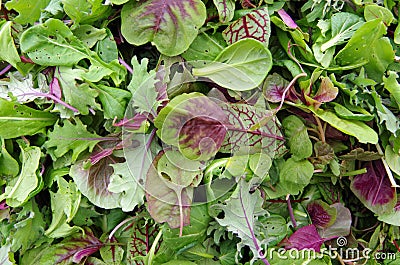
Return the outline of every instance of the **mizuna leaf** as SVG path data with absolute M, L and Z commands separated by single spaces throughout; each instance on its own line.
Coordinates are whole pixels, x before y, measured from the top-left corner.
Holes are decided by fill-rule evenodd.
M 233 19 L 234 15 L 235 7 L 235 0 L 213 0 L 214 4 L 218 10 L 219 20 L 221 23 L 225 23 L 228 22 Z
M 121 32 L 128 42 L 135 45 L 141 45 L 152 41 L 161 53 L 170 56 L 174 56 L 182 53 L 187 49 L 198 34 L 198 29 L 204 24 L 206 17 L 206 8 L 202 1 L 198 0 L 183 0 L 179 1 L 171 0 L 150 0 L 146 1 L 131 1 L 124 5 L 121 14 Z
M 33 135 L 43 130 L 45 127 L 53 125 L 56 122 L 57 118 L 56 116 L 50 113 L 43 111 L 33 109 L 29 107 L 8 101 L 0 98 L 0 135 L 3 139 L 7 139 L 14 138 L 25 135 Z
M 228 122 L 227 117 L 221 108 L 212 100 L 200 93 L 181 94 L 174 98 L 161 110 L 154 123 L 157 128 L 157 135 L 166 143 L 178 147 L 181 152 L 187 157 L 191 159 L 206 160 L 214 156 L 221 146 L 225 137 L 227 130 L 225 126 Z
M 374 161 L 368 161 L 365 165 L 367 172 L 363 174 L 355 176 L 351 183 L 350 187 L 353 192 L 362 203 L 369 209 L 375 213 L 379 215 L 383 214 L 390 213 L 395 206 L 397 202 L 397 197 L 395 188 L 391 187 L 391 184 L 384 167 L 383 163 L 379 159 Z
M 194 68 L 192 71 L 194 76 L 205 77 L 210 79 L 214 82 L 223 87 L 236 91 L 244 91 L 252 89 L 260 85 L 272 67 L 272 56 L 269 50 L 265 46 L 264 44 L 254 39 L 247 38 L 234 43 L 223 50 L 217 57 L 214 62 L 209 63 L 201 68 Z
M 269 39 L 271 32 L 270 19 L 267 6 L 256 10 L 254 10 L 235 21 L 230 24 L 223 32 L 223 36 L 228 44 L 232 44 L 242 39 L 248 38 L 252 38 L 257 40 L 268 45 Z
M 320 237 L 315 226 L 313 225 L 309 225 L 300 228 L 292 234 L 289 238 L 283 242 L 285 249 L 296 249 L 300 250 L 305 249 L 312 249 L 317 252 L 320 252 L 321 247 L 322 243 L 323 245 L 324 239 Z

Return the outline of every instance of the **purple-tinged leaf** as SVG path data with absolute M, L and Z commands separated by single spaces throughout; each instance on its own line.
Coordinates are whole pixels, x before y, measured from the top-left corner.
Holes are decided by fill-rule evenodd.
M 218 10 L 219 20 L 221 23 L 225 23 L 228 22 L 233 19 L 234 15 L 235 7 L 235 0 L 213 0 L 214 4 Z
M 74 235 L 65 239 L 61 242 L 48 248 L 44 252 L 40 253 L 43 255 L 39 258 L 40 264 L 50 264 L 49 260 L 54 264 L 65 264 L 80 263 L 84 259 L 96 252 L 105 245 L 87 228 L 84 234 L 80 233 Z
M 317 92 L 313 97 L 307 96 L 309 95 L 304 95 L 307 104 L 312 106 L 316 109 L 318 109 L 322 103 L 329 102 L 335 99 L 338 93 L 338 88 L 334 86 L 332 82 L 329 77 L 322 77 L 322 80 Z
M 284 9 L 281 9 L 277 11 L 278 14 L 286 25 L 287 26 L 292 29 L 296 29 L 298 26 L 295 22 L 290 16 Z
M 316 227 L 313 225 L 309 225 L 300 228 L 295 232 L 287 239 L 283 240 L 281 243 L 285 248 L 286 249 L 296 249 L 300 250 L 305 249 L 312 249 L 317 252 L 319 252 L 321 248 L 321 245 L 326 241 L 322 238 L 321 238 L 317 231 Z
M 272 73 L 274 74 L 268 76 L 264 82 L 263 85 L 263 94 L 267 101 L 275 103 L 281 102 L 284 92 L 289 83 L 288 81 L 283 78 L 283 77 L 276 73 Z
M 340 156 L 339 158 L 343 160 L 352 160 L 367 161 L 371 161 L 381 159 L 382 155 L 381 155 L 377 152 L 370 151 L 366 151 L 363 149 L 359 147 L 352 150 L 348 153 Z
M 253 11 L 233 22 L 223 31 L 223 36 L 228 44 L 232 44 L 242 39 L 248 38 L 252 38 L 257 40 L 263 43 L 268 44 L 271 32 L 270 19 L 267 7 L 265 7 Z
M 157 134 L 165 143 L 178 147 L 179 149 L 187 158 L 201 160 L 208 160 L 217 153 L 223 142 L 227 131 L 226 127 L 228 120 L 226 115 L 220 106 L 204 95 L 199 93 L 181 94 L 174 98 L 161 110 L 154 123 L 158 129 Z
M 307 210 L 312 221 L 312 224 L 316 226 L 318 228 L 326 228 L 332 225 L 335 221 L 337 216 L 337 212 L 336 209 L 331 207 L 326 203 L 320 200 L 317 200 L 312 202 L 307 205 Z
M 62 95 L 62 93 L 58 78 L 55 77 L 54 76 L 49 85 L 50 93 L 59 99 L 61 99 Z
M 136 130 L 140 128 L 142 126 L 143 122 L 147 120 L 148 119 L 148 115 L 137 113 L 139 114 L 135 114 L 135 116 L 131 118 L 124 118 L 118 122 L 117 123 L 113 123 L 113 126 L 122 127 L 126 128 L 127 129 Z
M 3 200 L 0 204 L 0 210 L 4 210 L 10 207 L 7 205 L 5 200 Z
M 376 160 L 365 163 L 364 166 L 367 170 L 367 172 L 363 174 L 355 176 L 352 180 L 350 188 L 360 201 L 369 209 L 375 213 L 379 215 L 391 212 L 396 205 L 397 199 L 396 189 L 392 187 L 389 179 L 383 164 L 381 160 Z
M 122 34 L 129 43 L 136 45 L 141 45 L 151 41 L 163 55 L 174 56 L 180 54 L 186 50 L 198 34 L 198 29 L 204 24 L 206 17 L 206 9 L 204 3 L 200 0 L 150 0 L 146 1 L 130 1 L 123 6 L 121 14 L 121 21 L 122 19 L 121 30 Z
M 230 152 L 240 154 L 241 152 L 250 153 L 258 153 L 262 151 L 268 154 L 273 154 L 282 150 L 284 139 L 276 123 L 276 119 L 270 111 L 246 104 L 235 103 L 231 104 L 227 103 L 221 103 L 221 106 L 228 118 L 227 127 L 228 131 L 220 150 L 221 152 L 230 153 Z
M 351 213 L 349 209 L 344 206 L 340 203 L 335 203 L 329 206 L 333 209 L 336 209 L 336 219 L 334 223 L 328 227 L 321 229 L 318 230 L 319 233 L 321 237 L 326 238 L 331 238 L 341 236 L 347 236 L 350 234 L 350 230 L 352 221 Z

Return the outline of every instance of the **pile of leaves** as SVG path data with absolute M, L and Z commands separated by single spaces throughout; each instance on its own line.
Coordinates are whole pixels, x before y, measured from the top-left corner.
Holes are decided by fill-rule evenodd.
M 400 264 L 400 205 L 396 189 L 400 180 L 400 88 L 398 72 L 400 68 L 400 25 L 398 21 L 399 1 L 321 0 L 296 1 L 248 0 L 0 0 L 0 264 L 96 264 L 223 264 Z M 309 249 L 320 255 L 305 255 Z

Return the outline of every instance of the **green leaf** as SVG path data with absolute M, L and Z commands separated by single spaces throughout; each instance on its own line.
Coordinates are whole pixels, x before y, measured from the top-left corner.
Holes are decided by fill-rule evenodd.
M 10 155 L 6 147 L 4 139 L 0 139 L 1 143 L 0 165 L 0 175 L 5 176 L 10 176 L 14 177 L 18 175 L 19 171 L 19 165 L 17 161 Z
M 285 161 L 280 171 L 279 176 L 279 180 L 289 194 L 295 195 L 302 191 L 304 187 L 305 187 L 309 184 L 314 171 L 313 165 L 307 160 L 303 160 L 297 161 L 293 158 L 289 158 L 289 159 Z
M 289 147 L 294 159 L 299 160 L 310 157 L 312 154 L 312 143 L 308 135 L 307 129 L 304 125 L 301 119 L 293 115 L 291 115 L 283 119 L 282 124 L 285 130 L 285 135 L 287 138 Z
M 259 41 L 252 39 L 243 39 L 225 48 L 217 57 L 214 62 L 209 63 L 205 66 L 201 68 L 193 68 L 193 75 L 208 78 L 219 85 L 236 91 L 243 91 L 252 89 L 260 85 L 272 67 L 272 57 L 270 51 Z
M 346 134 L 356 137 L 361 143 L 369 143 L 376 144 L 378 141 L 378 134 L 374 130 L 364 123 L 360 121 L 353 120 L 348 120 L 342 119 L 338 117 L 332 112 L 320 109 L 316 110 L 317 111 L 312 110 L 317 117 L 328 123 L 333 127 L 341 131 Z
M 400 156 L 394 152 L 391 146 L 389 145 L 387 145 L 385 149 L 385 157 L 386 161 L 390 168 L 393 172 L 400 176 Z
M 79 110 L 81 114 L 85 115 L 89 114 L 89 108 L 100 109 L 100 105 L 96 102 L 95 98 L 98 96 L 99 92 L 89 87 L 88 83 L 78 83 L 82 78 L 84 71 L 80 69 L 73 69 L 70 67 L 58 67 L 55 76 L 59 81 L 63 94 L 65 101 L 72 106 Z
M 107 86 L 103 85 L 98 85 L 99 99 L 103 107 L 104 113 L 104 118 L 109 119 L 113 119 L 116 117 L 120 119 L 124 118 L 126 108 L 131 97 L 131 93 L 125 90 L 120 89 Z
M 110 15 L 111 11 L 111 7 L 103 4 L 103 0 L 62 0 L 63 6 L 65 12 L 75 23 L 88 24 L 92 23 L 100 19 L 105 19 Z
M 81 153 L 88 149 L 91 152 L 96 144 L 101 140 L 100 136 L 94 133 L 87 132 L 87 126 L 82 123 L 77 117 L 74 121 L 74 125 L 70 120 L 64 120 L 63 127 L 59 124 L 55 125 L 53 130 L 48 132 L 48 136 L 49 140 L 44 145 L 47 150 L 51 151 L 55 158 L 63 157 L 67 152 L 72 151 L 72 161 L 74 162 L 78 157 Z
M 354 113 L 342 105 L 334 102 L 331 103 L 334 104 L 334 108 L 335 112 L 339 118 L 341 118 L 351 120 L 367 121 L 371 121 L 374 117 L 375 116 L 371 114 L 359 113 Z
M 84 43 L 87 47 L 92 48 L 97 42 L 102 40 L 107 36 L 106 29 L 102 28 L 103 29 L 99 29 L 93 26 L 89 25 L 82 25 L 77 28 L 77 29 L 73 30 L 73 34 Z
M 234 16 L 235 6 L 235 0 L 213 0 L 213 2 L 216 7 L 218 11 L 219 20 L 221 23 L 225 23 L 230 21 L 232 20 Z
M 163 55 L 172 56 L 178 55 L 187 50 L 190 45 L 198 34 L 198 29 L 204 24 L 206 17 L 206 9 L 204 3 L 199 0 L 183 0 L 179 1 L 169 0 L 151 0 L 147 1 L 131 1 L 124 5 L 121 12 L 121 32 L 128 42 L 135 45 L 142 45 L 148 42 L 152 42 Z
M 5 244 L 0 247 L 0 261 L 2 265 L 14 265 L 15 263 L 11 261 L 12 258 L 10 256 L 12 252 L 11 251 L 11 245 L 9 244 Z
M 253 172 L 254 174 L 262 179 L 266 177 L 272 165 L 272 161 L 270 156 L 266 154 L 262 153 L 256 153 L 258 154 L 254 154 L 249 157 L 249 167 Z
M 55 193 L 49 190 L 50 196 L 52 212 L 52 221 L 50 225 L 46 231 L 45 230 L 45 235 L 51 238 L 56 238 L 65 237 L 77 232 L 81 229 L 75 226 L 71 227 L 68 223 L 73 219 L 77 212 L 80 204 L 81 198 L 81 194 L 78 190 L 74 182 L 67 182 L 63 177 L 58 177 L 57 181 L 58 187 L 58 191 Z
M 25 0 L 12 0 L 7 2 L 5 5 L 8 10 L 14 9 L 15 10 L 20 14 L 15 18 L 15 22 L 22 24 L 29 24 L 33 25 L 40 17 L 42 10 L 47 6 L 50 1 L 51 0 L 39 0 L 35 1 Z
M 188 61 L 202 60 L 207 61 L 213 61 L 221 52 L 226 46 L 226 44 L 220 35 L 217 33 L 210 35 L 205 32 L 201 32 L 194 40 L 188 49 L 182 55 L 183 58 Z
M 109 191 L 116 194 L 120 194 L 120 206 L 122 210 L 126 212 L 133 211 L 135 207 L 144 203 L 144 191 L 131 171 L 132 169 L 127 162 L 121 163 L 112 164 L 114 171 L 110 178 L 110 182 L 108 186 Z
M 41 154 L 41 151 L 39 147 L 33 146 L 31 147 L 20 144 L 22 162 L 21 171 L 17 178 L 15 177 L 8 181 L 5 191 L 0 197 L 0 201 L 3 199 L 7 199 L 7 204 L 12 207 L 18 207 L 22 205 L 29 200 L 29 198 L 33 196 L 35 192 L 38 193 L 37 189 L 40 188 L 40 182 L 41 178 L 38 176 L 37 171 L 39 167 L 39 163 Z
M 388 90 L 391 95 L 395 100 L 398 106 L 400 107 L 400 85 L 397 81 L 398 76 L 399 77 L 397 73 L 392 71 L 389 71 L 389 76 L 387 77 L 383 77 L 384 86 L 386 90 Z
M 22 209 L 18 214 L 17 222 L 14 224 L 15 232 L 12 237 L 12 250 L 16 251 L 18 248 L 23 253 L 27 250 L 34 246 L 34 243 L 43 236 L 43 231 L 45 226 L 44 217 L 40 211 L 37 203 L 32 199 L 24 205 Z
M 12 22 L 10 21 L 4 21 L 0 22 L 0 60 L 6 61 L 12 65 L 14 67 L 20 71 L 23 72 L 23 70 L 19 66 L 19 62 L 20 64 L 21 60 L 16 47 L 12 36 L 11 33 Z
M 107 234 L 103 234 L 103 235 L 100 239 L 103 241 L 107 240 L 110 244 L 111 245 L 106 245 L 100 249 L 100 254 L 106 265 L 118 265 L 123 264 L 122 259 L 123 261 L 124 254 L 124 250 L 121 246 L 117 245 L 112 245 L 114 244 L 118 244 L 118 243 L 115 239 L 111 239 L 111 240 L 107 238 Z
M 394 60 L 394 52 L 389 40 L 389 39 L 383 36 L 386 32 L 386 28 L 380 19 L 376 19 L 367 22 L 360 27 L 354 34 L 344 48 L 336 55 L 335 60 L 340 66 L 344 66 L 356 64 L 364 64 L 365 69 L 369 77 L 377 81 L 382 80 L 382 76 L 387 67 Z M 371 29 L 375 29 L 372 32 Z
M 8 101 L 0 98 L 0 137 L 4 139 L 14 138 L 25 135 L 33 135 L 42 131 L 45 127 L 53 125 L 56 122 L 57 118 L 56 116 L 50 113 L 43 111 L 36 110 L 29 107 Z
M 365 6 L 364 11 L 364 16 L 366 21 L 370 21 L 378 18 L 382 19 L 382 22 L 388 27 L 393 22 L 394 18 L 392 12 L 388 9 L 382 6 L 380 6 L 376 4 L 369 4 Z
M 386 129 L 390 132 L 395 135 L 397 135 L 397 131 L 399 128 L 400 121 L 399 120 L 387 107 L 383 105 L 381 96 L 374 89 L 371 93 L 371 94 L 375 102 L 375 106 L 379 119 L 379 124 L 381 124 L 385 123 Z
M 118 51 L 119 53 L 117 46 L 116 41 L 115 41 L 111 31 L 107 28 L 106 29 L 106 37 L 103 39 L 98 41 L 96 47 L 95 45 L 95 50 L 97 54 L 99 54 L 100 58 L 104 61 L 108 63 L 115 60 L 118 60 Z

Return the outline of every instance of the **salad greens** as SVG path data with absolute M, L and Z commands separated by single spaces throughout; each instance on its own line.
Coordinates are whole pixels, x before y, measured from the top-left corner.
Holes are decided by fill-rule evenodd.
M 3 0 L 0 6 L 0 264 L 92 264 L 96 265 L 143 264 L 167 265 L 214 264 L 398 264 L 400 260 L 400 202 L 397 191 L 400 181 L 400 64 L 400 44 L 399 1 L 321 0 L 287 1 L 257 0 Z

